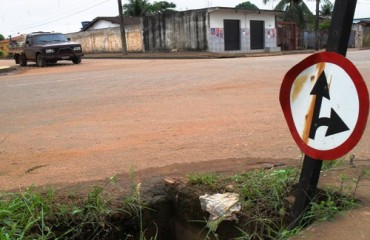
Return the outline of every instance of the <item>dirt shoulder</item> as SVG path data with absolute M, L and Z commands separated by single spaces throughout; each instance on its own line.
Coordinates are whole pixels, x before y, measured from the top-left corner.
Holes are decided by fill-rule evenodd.
M 359 201 L 359 206 L 352 210 L 341 214 L 332 220 L 314 224 L 302 232 L 298 237 L 291 238 L 295 240 L 314 240 L 318 239 L 337 240 L 364 239 L 369 239 L 370 233 L 370 185 L 370 175 L 368 174 L 361 179 L 355 196 Z M 354 180 L 358 179 L 364 169 L 370 172 L 370 165 L 369 161 L 358 161 L 354 167 L 346 165 L 327 171 L 321 173 L 319 186 L 335 186 L 340 187 L 341 183 L 341 177 L 346 179 L 343 185 L 345 189 L 350 190 L 355 188 Z

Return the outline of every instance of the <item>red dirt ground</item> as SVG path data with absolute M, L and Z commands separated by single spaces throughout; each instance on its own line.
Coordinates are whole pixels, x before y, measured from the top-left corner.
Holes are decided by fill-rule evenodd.
M 119 183 L 109 189 L 112 194 L 124 192 L 130 183 L 130 168 L 135 169 L 138 180 L 182 176 L 190 173 L 207 171 L 232 173 L 253 168 L 277 166 L 282 164 L 299 165 L 301 155 L 290 135 L 278 102 L 279 88 L 285 72 L 308 55 L 293 55 L 255 58 L 178 60 L 96 60 L 84 59 L 81 65 L 60 64 L 46 68 L 28 67 L 14 73 L 0 75 L 0 190 L 23 189 L 30 185 L 58 187 L 68 192 L 89 191 L 92 185 L 102 185 L 110 176 L 117 175 Z M 363 207 L 338 218 L 333 222 L 312 226 L 296 239 L 369 239 L 369 178 L 360 186 L 358 195 L 363 202 Z M 353 51 L 347 54 L 359 69 L 369 88 L 370 84 L 370 51 Z M 369 125 L 359 145 L 352 151 L 356 156 L 355 163 L 368 166 L 370 134 Z M 356 176 L 356 168 L 331 172 L 336 175 L 348 172 L 349 176 Z M 12 61 L 1 60 L 0 65 L 14 65 Z M 329 181 L 324 173 L 319 180 L 324 184 Z
M 61 64 L 45 68 L 28 67 L 15 73 L 0 76 L 2 112 L 0 135 L 0 185 L 2 190 L 22 188 L 32 185 L 66 185 L 100 180 L 122 174 L 127 177 L 131 168 L 147 176 L 183 174 L 202 171 L 236 171 L 260 166 L 264 163 L 298 165 L 302 155 L 289 134 L 278 100 L 280 85 L 286 71 L 308 55 L 298 55 L 261 57 L 255 58 L 159 60 L 85 59 L 81 65 Z M 370 51 L 356 51 L 349 54 L 364 76 L 370 76 L 369 62 Z M 370 131 L 366 131 L 359 145 L 353 151 L 358 159 L 369 160 L 370 152 L 367 144 L 370 140 Z M 15 65 L 9 61 L 0 61 L 1 65 Z

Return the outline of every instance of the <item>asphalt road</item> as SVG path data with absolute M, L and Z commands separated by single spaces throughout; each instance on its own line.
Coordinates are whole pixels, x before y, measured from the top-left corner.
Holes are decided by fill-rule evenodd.
M 280 85 L 285 74 L 290 68 L 309 55 L 296 55 L 244 58 L 218 59 L 173 59 L 161 60 L 85 59 L 78 65 L 64 63 L 45 68 L 38 68 L 33 65 L 7 75 L 0 75 L 0 190 L 36 185 L 77 183 L 102 179 L 134 169 L 139 170 L 186 163 L 208 162 L 215 160 L 222 161 L 228 166 L 238 159 L 266 162 L 278 162 L 284 159 L 292 164 L 300 161 L 301 153 L 291 137 L 278 100 Z M 354 62 L 370 87 L 370 50 L 348 52 L 348 58 Z M 370 128 L 368 127 L 361 141 L 353 151 L 357 159 L 370 159 Z M 15 65 L 11 62 L 0 61 L 0 65 Z M 212 164 L 208 164 L 205 169 L 212 170 Z M 194 171 L 200 170 L 194 164 Z

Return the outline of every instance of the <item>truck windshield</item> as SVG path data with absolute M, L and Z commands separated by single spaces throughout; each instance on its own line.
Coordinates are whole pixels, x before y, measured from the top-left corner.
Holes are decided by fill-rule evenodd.
M 41 35 L 35 36 L 34 41 L 37 45 L 37 43 L 56 42 L 66 42 L 68 41 L 66 37 L 62 34 L 49 34 L 47 35 Z

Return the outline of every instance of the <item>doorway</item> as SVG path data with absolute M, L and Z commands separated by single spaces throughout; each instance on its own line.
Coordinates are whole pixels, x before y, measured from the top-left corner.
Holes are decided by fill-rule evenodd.
M 254 50 L 260 49 L 264 49 L 264 45 L 265 45 L 264 41 L 265 37 L 264 30 L 264 21 L 251 20 L 250 23 L 250 31 L 251 45 L 251 49 Z
M 241 50 L 240 43 L 240 20 L 224 20 L 224 37 L 225 51 L 240 50 Z

